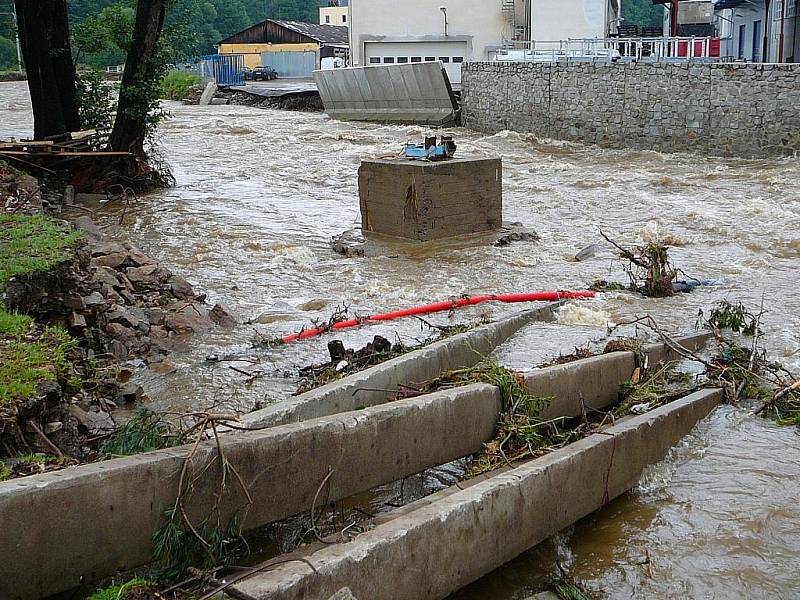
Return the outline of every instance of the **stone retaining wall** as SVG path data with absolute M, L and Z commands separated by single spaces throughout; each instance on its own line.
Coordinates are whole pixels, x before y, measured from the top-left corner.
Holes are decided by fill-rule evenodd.
M 564 64 L 477 62 L 464 64 L 462 83 L 463 123 L 466 127 L 487 132 L 510 130 L 557 139 L 597 144 L 606 147 L 656 150 L 665 152 L 684 151 L 723 156 L 762 157 L 793 155 L 800 152 L 800 64 L 676 64 L 654 63 L 604 64 Z

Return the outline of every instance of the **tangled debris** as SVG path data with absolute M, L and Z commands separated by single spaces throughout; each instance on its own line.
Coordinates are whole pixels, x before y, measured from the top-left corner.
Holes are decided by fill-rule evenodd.
M 360 349 L 347 349 L 340 340 L 334 340 L 328 343 L 330 361 L 322 364 L 312 364 L 298 370 L 301 379 L 294 395 L 298 395 L 365 369 L 374 366 L 471 329 L 485 322 L 483 321 L 445 326 L 434 325 L 422 319 L 418 320 L 431 331 L 428 337 L 409 345 L 399 339 L 394 343 L 380 335 L 374 336 L 373 340 Z
M 679 270 L 672 265 L 669 255 L 669 246 L 663 242 L 648 242 L 643 246 L 623 247 L 600 230 L 600 235 L 619 251 L 619 257 L 628 263 L 623 267 L 629 280 L 627 287 L 622 284 L 598 280 L 589 288 L 595 291 L 617 291 L 628 290 L 640 293 L 645 296 L 658 298 L 672 296 L 675 292 Z

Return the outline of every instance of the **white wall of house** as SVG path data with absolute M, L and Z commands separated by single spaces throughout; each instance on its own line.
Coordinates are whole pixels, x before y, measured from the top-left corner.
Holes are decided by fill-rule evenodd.
M 511 35 L 509 23 L 501 11 L 501 0 L 351 0 L 350 7 L 351 64 L 356 66 L 399 61 L 410 62 L 412 58 L 439 57 L 449 57 L 448 72 L 452 81 L 460 82 L 460 64 L 453 62 L 453 58 L 464 60 L 480 60 L 488 58 L 490 50 L 498 47 L 504 38 Z M 447 35 L 445 35 L 445 16 L 440 7 L 447 9 Z
M 558 40 L 571 38 L 604 37 L 617 27 L 618 0 L 516 0 L 516 22 L 503 9 L 503 0 L 351 0 L 349 7 L 351 58 L 353 66 L 422 61 L 429 59 L 449 59 L 444 64 L 452 82 L 460 82 L 460 61 L 489 60 L 505 41 L 519 38 L 519 27 L 528 32 L 526 40 Z M 445 36 L 445 16 L 441 8 L 446 8 L 447 31 Z
M 531 36 L 533 40 L 560 40 L 580 38 L 600 38 L 607 37 L 608 33 L 616 31 L 616 20 L 619 16 L 614 8 L 616 3 L 605 0 L 531 0 Z
M 797 13 L 800 8 L 800 0 L 786 0 L 786 12 L 780 0 L 772 0 L 768 10 L 763 0 L 752 0 L 733 9 L 718 11 L 718 19 L 725 22 L 723 33 L 730 31 L 726 54 L 736 59 L 760 62 L 796 62 L 800 62 L 800 43 L 796 34 L 800 19 Z M 781 31 L 783 29 L 783 52 L 780 51 Z

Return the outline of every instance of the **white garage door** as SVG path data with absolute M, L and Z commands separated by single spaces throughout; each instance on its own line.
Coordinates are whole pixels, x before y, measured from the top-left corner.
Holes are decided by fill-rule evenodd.
M 365 47 L 365 64 L 399 64 L 417 62 L 441 61 L 446 69 L 451 82 L 461 84 L 461 65 L 467 58 L 467 42 L 453 41 L 455 42 L 366 42 Z

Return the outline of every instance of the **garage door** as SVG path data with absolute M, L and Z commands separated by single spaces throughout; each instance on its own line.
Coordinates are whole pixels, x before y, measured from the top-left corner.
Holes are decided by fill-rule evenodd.
M 366 42 L 365 47 L 365 64 L 401 64 L 405 63 L 441 61 L 447 72 L 451 82 L 461 84 L 461 67 L 467 56 L 467 42 Z

